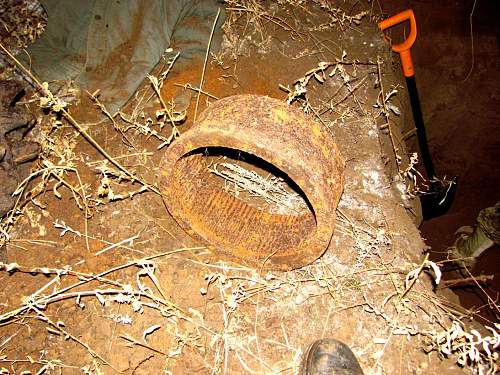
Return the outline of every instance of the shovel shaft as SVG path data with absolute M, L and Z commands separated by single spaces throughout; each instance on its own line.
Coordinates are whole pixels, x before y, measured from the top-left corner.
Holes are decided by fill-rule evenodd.
M 456 179 L 448 180 L 437 178 L 429 150 L 427 137 L 415 79 L 413 63 L 411 57 L 411 48 L 416 40 L 417 30 L 415 17 L 412 10 L 408 9 L 383 21 L 379 22 L 379 28 L 383 31 L 391 27 L 408 21 L 410 25 L 410 31 L 406 39 L 401 43 L 391 45 L 392 50 L 400 55 L 402 68 L 406 81 L 417 135 L 421 158 L 425 168 L 427 176 L 430 181 L 429 188 L 427 192 L 420 195 L 424 220 L 428 220 L 446 213 L 452 204 L 456 190 Z
M 392 50 L 400 54 L 402 69 L 406 80 L 418 141 L 422 159 L 426 172 L 427 176 L 431 181 L 435 176 L 435 171 L 429 150 L 427 137 L 421 109 L 415 78 L 413 65 L 411 55 L 411 48 L 416 40 L 417 32 L 416 20 L 412 9 L 408 9 L 378 23 L 379 27 L 382 31 L 399 24 L 408 21 L 410 25 L 410 32 L 407 38 L 401 43 L 392 45 Z
M 421 155 L 428 179 L 431 180 L 435 177 L 435 171 L 430 152 L 429 150 L 427 137 L 417 89 L 415 77 L 414 75 L 407 77 L 405 77 L 409 95 L 417 136 Z

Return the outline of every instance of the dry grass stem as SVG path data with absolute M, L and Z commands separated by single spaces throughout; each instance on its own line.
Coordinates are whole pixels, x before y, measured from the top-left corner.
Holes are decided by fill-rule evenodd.
M 199 90 L 197 94 L 196 104 L 195 107 L 193 123 L 196 123 L 197 113 L 199 104 L 200 94 L 203 88 L 203 85 L 205 76 L 205 72 L 208 60 L 209 53 L 213 36 L 217 22 L 219 18 L 220 14 L 220 8 L 219 8 L 213 23 L 209 39 L 207 45 L 207 46 L 204 63 L 201 77 L 200 79 Z
M 181 87 L 185 88 L 183 89 L 188 89 L 204 95 L 210 98 L 215 100 L 219 100 L 219 98 L 207 92 L 202 90 L 199 88 L 193 87 L 190 83 L 182 84 L 175 83 L 174 86 Z
M 246 169 L 236 164 L 224 162 L 213 164 L 209 170 L 214 174 L 231 183 L 225 185 L 225 191 L 231 191 L 237 198 L 240 194 L 240 191 L 244 191 L 249 192 L 251 197 L 259 197 L 269 204 L 274 204 L 276 212 L 282 214 L 289 211 L 299 214 L 306 212 L 308 208 L 306 203 L 302 197 L 297 193 L 288 190 L 283 179 L 275 176 L 264 178 L 257 173 Z

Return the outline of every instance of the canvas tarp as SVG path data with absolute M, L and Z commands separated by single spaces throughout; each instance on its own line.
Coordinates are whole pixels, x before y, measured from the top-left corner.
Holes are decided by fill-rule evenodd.
M 175 50 L 181 53 L 176 65 L 178 69 L 196 54 L 204 56 L 210 36 L 211 30 L 219 8 L 221 9 L 211 50 L 218 48 L 220 41 L 220 26 L 224 19 L 223 5 L 217 0 L 41 0 L 48 16 L 48 23 L 45 32 L 29 49 L 29 59 L 24 60 L 42 81 L 72 80 L 92 92 L 100 88 L 100 99 L 110 113 L 116 113 L 139 87 L 145 77 L 156 65 L 167 48 L 174 43 Z

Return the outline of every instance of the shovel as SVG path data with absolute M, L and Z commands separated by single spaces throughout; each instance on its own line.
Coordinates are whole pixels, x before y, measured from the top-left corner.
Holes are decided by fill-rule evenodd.
M 406 40 L 399 44 L 392 45 L 392 50 L 400 55 L 401 62 L 403 73 L 405 77 L 411 105 L 421 157 L 430 183 L 427 191 L 419 194 L 422 207 L 423 219 L 426 220 L 445 214 L 450 208 L 455 196 L 457 185 L 456 176 L 450 180 L 437 177 L 431 157 L 418 94 L 410 50 L 416 40 L 417 32 L 415 16 L 412 10 L 409 9 L 382 21 L 378 25 L 381 31 L 409 20 L 410 26 L 410 32 Z

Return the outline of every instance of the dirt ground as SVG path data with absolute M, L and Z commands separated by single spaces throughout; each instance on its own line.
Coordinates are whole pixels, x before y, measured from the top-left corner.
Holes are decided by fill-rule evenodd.
M 498 37 L 500 31 L 497 19 L 499 4 L 491 1 L 441 2 L 432 6 L 436 11 L 428 12 L 429 1 L 418 0 L 405 2 L 385 1 L 383 5 L 384 11 L 391 14 L 405 7 L 413 7 L 419 26 L 418 40 L 412 50 L 416 69 L 416 77 L 429 139 L 430 147 L 438 173 L 458 177 L 458 182 L 456 198 L 449 212 L 445 215 L 423 223 L 421 229 L 422 235 L 432 250 L 432 259 L 439 260 L 446 258 L 446 248 L 453 243 L 455 230 L 465 225 L 473 225 L 481 209 L 493 206 L 500 197 L 498 189 L 500 178 L 498 167 L 500 144 L 498 134 L 499 116 L 497 110 L 500 92 L 497 62 L 499 58 Z M 493 280 L 483 288 L 490 297 L 496 301 L 500 292 L 500 275 L 498 271 L 498 244 L 486 251 L 470 271 L 474 275 L 493 275 Z M 490 309 L 485 293 L 473 285 L 457 287 L 453 289 L 460 297 L 461 304 L 468 308 L 474 308 L 487 319 L 495 321 L 496 309 Z M 444 276 L 452 279 L 459 278 L 461 274 L 450 271 Z
M 18 208 L 1 221 L 5 243 L 4 263 L 0 263 L 2 290 L 0 304 L 0 374 L 36 373 L 135 374 L 297 374 L 302 353 L 316 338 L 333 337 L 345 342 L 354 352 L 366 374 L 471 374 L 483 359 L 497 360 L 484 354 L 483 343 L 492 343 L 493 333 L 475 322 L 474 313 L 461 307 L 452 293 L 446 298 L 433 292 L 441 264 L 427 261 L 426 247 L 417 228 L 420 214 L 412 178 L 415 172 L 401 135 L 407 130 L 409 109 L 397 60 L 375 25 L 381 10 L 371 2 L 340 3 L 339 8 L 320 2 L 230 2 L 221 52 L 205 61 L 193 61 L 190 66 L 177 69 L 171 52 L 153 74 L 165 78 L 160 95 L 168 106 L 184 97 L 187 118 L 176 127 L 181 137 L 201 111 L 218 98 L 247 93 L 265 95 L 284 100 L 299 87 L 307 90 L 291 104 L 300 107 L 333 135 L 346 162 L 344 191 L 339 205 L 334 236 L 324 255 L 313 264 L 288 272 L 270 271 L 228 261 L 184 233 L 168 213 L 158 191 L 159 165 L 174 129 L 170 123 L 155 115 L 163 107 L 148 80 L 117 118 L 111 121 L 83 91 L 67 109 L 80 129 L 60 111 L 39 111 L 36 99 L 26 104 L 37 118 L 37 138 L 43 150 L 20 197 Z M 82 135 L 82 128 L 117 163 L 113 164 Z M 197 97 L 203 71 L 202 93 Z

